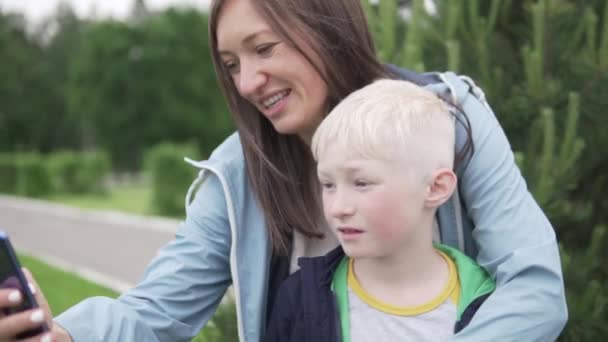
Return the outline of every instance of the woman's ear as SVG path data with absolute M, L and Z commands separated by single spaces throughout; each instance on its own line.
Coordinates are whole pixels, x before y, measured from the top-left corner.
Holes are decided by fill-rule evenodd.
M 441 168 L 443 169 L 436 170 L 431 176 L 428 187 L 428 192 L 425 201 L 425 206 L 432 208 L 437 208 L 449 199 L 456 187 L 457 183 L 457 178 L 454 172 L 450 169 L 446 168 Z

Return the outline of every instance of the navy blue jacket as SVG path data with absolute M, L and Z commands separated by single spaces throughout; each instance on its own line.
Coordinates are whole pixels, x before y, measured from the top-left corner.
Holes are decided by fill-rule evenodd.
M 300 269 L 285 280 L 281 286 L 277 295 L 264 341 L 269 342 L 290 342 L 309 341 L 322 342 L 326 341 L 337 342 L 342 341 L 340 321 L 336 297 L 331 290 L 331 285 L 333 278 L 333 274 L 344 256 L 342 248 L 337 248 L 325 256 L 310 258 L 300 258 L 298 262 Z

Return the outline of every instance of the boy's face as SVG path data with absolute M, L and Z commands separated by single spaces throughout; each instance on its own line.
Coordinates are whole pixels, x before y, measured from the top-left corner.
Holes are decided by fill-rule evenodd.
M 346 149 L 338 146 L 329 146 L 318 157 L 318 174 L 322 189 L 323 206 L 326 219 L 339 240 L 346 254 L 355 258 L 376 258 L 389 257 L 407 247 L 408 242 L 412 240 L 423 217 L 425 209 L 426 184 L 424 178 L 408 172 L 404 162 L 373 159 L 352 153 Z

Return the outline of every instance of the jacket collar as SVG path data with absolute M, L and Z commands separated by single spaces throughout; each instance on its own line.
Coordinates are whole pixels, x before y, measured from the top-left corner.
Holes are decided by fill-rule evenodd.
M 314 283 L 318 285 L 319 289 L 327 287 L 330 287 L 333 277 L 333 275 L 343 257 L 344 258 L 345 254 L 341 246 L 339 246 L 324 256 L 312 257 L 303 257 L 298 260 L 298 264 L 303 273 L 307 273 L 302 275 L 307 277 L 312 276 L 314 279 Z

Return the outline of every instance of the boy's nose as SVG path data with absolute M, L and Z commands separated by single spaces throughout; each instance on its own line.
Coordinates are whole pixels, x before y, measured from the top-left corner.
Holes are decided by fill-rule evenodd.
M 332 217 L 340 219 L 353 215 L 355 210 L 352 203 L 349 199 L 347 194 L 342 192 L 336 194 L 332 203 L 331 208 L 331 213 Z

